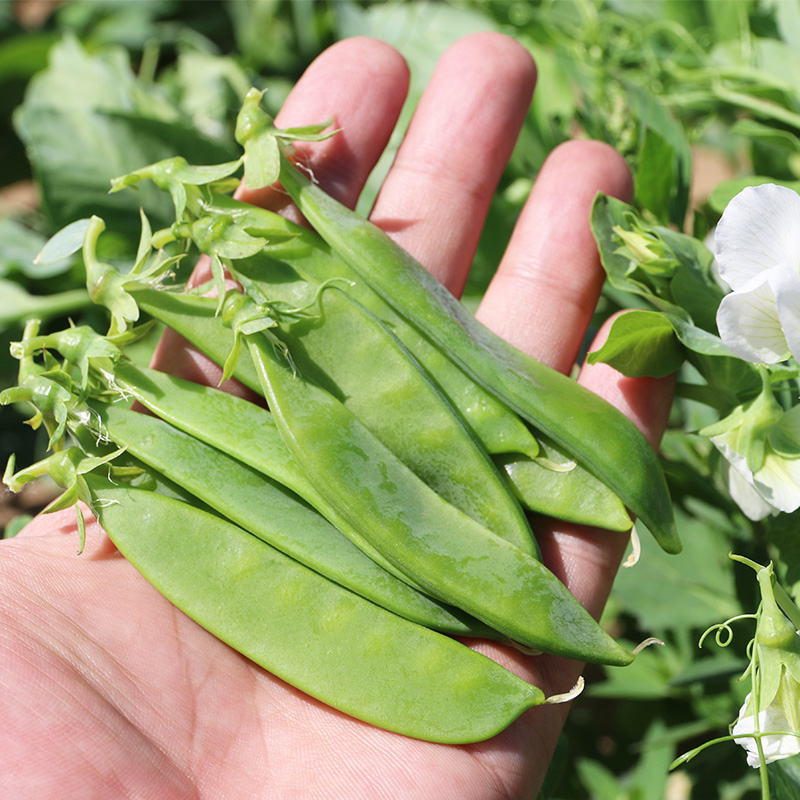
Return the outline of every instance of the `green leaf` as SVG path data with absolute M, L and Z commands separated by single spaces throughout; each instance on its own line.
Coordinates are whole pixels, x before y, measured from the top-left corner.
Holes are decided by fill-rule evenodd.
M 238 107 L 240 100 L 250 87 L 250 78 L 234 58 L 193 50 L 183 50 L 178 54 L 177 69 L 172 79 L 175 83 L 181 109 L 191 120 L 194 127 L 205 136 L 216 139 L 229 134 L 227 129 L 231 127 L 230 110 Z
M 747 660 L 734 657 L 723 652 L 709 657 L 704 657 L 692 662 L 678 673 L 672 676 L 669 683 L 675 687 L 688 686 L 694 684 L 701 684 L 722 679 L 728 679 L 743 674 L 749 663 Z
M 642 189 L 645 197 L 654 207 L 644 206 L 659 217 L 660 221 L 682 226 L 688 206 L 692 169 L 691 151 L 685 129 L 676 119 L 669 108 L 654 94 L 632 83 L 626 81 L 624 85 L 631 112 L 643 131 L 637 162 L 635 182 L 637 193 Z M 659 176 L 658 170 L 668 170 L 669 180 L 663 175 Z M 640 171 L 643 177 L 638 177 Z
M 9 539 L 15 537 L 27 524 L 33 520 L 33 516 L 29 514 L 18 514 L 6 525 L 1 538 Z
M 789 758 L 779 760 L 767 765 L 770 787 L 770 800 L 800 800 L 800 755 Z
M 53 48 L 49 68 L 32 81 L 24 102 L 15 112 L 14 124 L 27 149 L 41 193 L 43 208 L 55 230 L 76 220 L 96 215 L 103 217 L 115 234 L 123 236 L 132 250 L 139 241 L 138 211 L 141 205 L 156 228 L 168 226 L 175 219 L 171 201 L 153 186 L 144 185 L 139 193 L 108 194 L 111 179 L 142 167 L 180 154 L 193 164 L 216 164 L 236 157 L 233 147 L 205 138 L 186 120 L 177 118 L 173 107 L 167 112 L 160 104 L 146 100 L 156 91 L 137 82 L 132 72 L 125 51 L 110 47 L 90 56 L 76 40 L 66 39 Z
M 656 286 L 657 277 L 649 274 L 642 266 L 640 262 L 635 262 L 622 246 L 623 243 L 618 230 L 630 230 L 636 219 L 636 214 L 632 207 L 615 198 L 600 194 L 595 199 L 592 210 L 591 223 L 593 234 L 597 243 L 602 265 L 606 272 L 609 283 L 616 289 L 641 296 L 660 310 L 681 314 L 680 309 L 661 297 Z M 662 283 L 668 279 L 661 278 Z
M 680 318 L 669 315 L 664 315 L 671 325 L 681 343 L 691 351 L 702 354 L 723 357 L 736 358 L 730 350 L 718 336 Z
M 723 293 L 719 286 L 712 283 L 698 272 L 683 265 L 675 273 L 670 282 L 670 291 L 674 303 L 685 311 L 698 327 L 717 334 L 716 315 Z
M 582 784 L 591 794 L 592 800 L 624 800 L 629 797 L 612 772 L 600 763 L 587 759 L 579 759 L 576 765 L 578 775 Z
M 778 2 L 773 1 L 771 5 L 774 11 L 781 39 L 789 45 L 795 48 L 800 48 L 800 7 L 796 3 Z
M 667 727 L 663 720 L 656 718 L 648 728 L 645 738 L 642 744 L 643 754 L 632 775 L 630 782 L 633 796 L 640 800 L 663 800 L 667 795 L 667 784 L 669 773 L 669 768 L 674 758 L 675 750 L 674 744 L 669 740 Z
M 35 264 L 34 260 L 45 242 L 44 237 L 12 217 L 0 217 L 0 276 L 6 277 L 21 275 L 35 280 L 48 278 L 63 273 L 69 269 L 70 263 L 64 259 L 48 264 Z
M 599 350 L 589 353 L 586 360 L 591 364 L 606 363 L 628 377 L 663 377 L 677 371 L 684 360 L 684 352 L 677 339 L 673 326 L 662 313 L 640 310 L 631 310 L 615 319 L 607 340 Z
M 635 174 L 635 196 L 637 205 L 648 210 L 662 220 L 670 220 L 670 204 L 675 183 L 676 162 L 674 149 L 660 134 L 651 128 L 646 128 L 638 159 L 638 168 Z
M 800 193 L 800 181 L 786 181 L 764 176 L 746 176 L 725 181 L 717 185 L 709 198 L 709 204 L 713 210 L 722 213 L 732 199 L 744 189 L 749 187 L 772 183 L 790 188 Z
M 680 696 L 670 682 L 675 667 L 670 664 L 670 658 L 675 656 L 659 645 L 653 645 L 641 651 L 632 663 L 623 670 L 606 670 L 606 680 L 588 685 L 586 695 L 593 698 L 622 698 L 640 700 L 656 700 Z

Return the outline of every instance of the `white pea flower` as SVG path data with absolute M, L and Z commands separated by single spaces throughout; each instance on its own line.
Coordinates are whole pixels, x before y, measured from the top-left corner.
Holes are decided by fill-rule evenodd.
M 749 665 L 740 680 L 750 679 L 750 689 L 734 723 L 729 727 L 729 735 L 707 742 L 682 755 L 673 763 L 672 768 L 689 761 L 711 745 L 732 740 L 746 751 L 748 765 L 761 770 L 762 795 L 769 798 L 769 774 L 765 766 L 772 762 L 800 754 L 800 630 L 800 608 L 775 579 L 773 563 L 763 566 L 745 557 L 730 553 L 730 558 L 751 567 L 756 573 L 761 599 L 756 613 L 738 615 L 708 629 L 701 638 L 700 646 L 712 632 L 720 646 L 727 647 L 733 640 L 732 623 L 745 619 L 756 619 L 755 635 L 747 647 Z
M 797 755 L 800 751 L 800 737 L 791 734 L 792 727 L 784 712 L 782 704 L 773 703 L 758 714 L 758 728 L 760 732 L 783 731 L 788 733 L 778 733 L 760 737 L 765 763 Z M 751 706 L 751 694 L 748 694 L 740 710 L 738 719 L 731 730 L 735 743 L 744 748 L 747 754 L 747 762 L 750 767 L 757 768 L 761 765 L 755 738 L 749 735 L 756 732 L 755 719 Z
M 725 476 L 731 497 L 748 518 L 755 520 L 780 512 L 790 513 L 800 508 L 800 404 L 785 412 L 773 396 L 766 369 L 762 367 L 763 389 L 753 401 L 738 407 L 724 419 L 702 430 L 700 434 L 707 435 L 726 461 Z
M 723 214 L 715 233 L 715 253 L 720 276 L 734 290 L 723 298 L 717 313 L 717 322 L 720 336 L 732 352 L 746 360 L 759 363 L 773 363 L 800 355 L 800 195 L 788 188 L 770 183 L 745 189 L 730 201 Z
M 726 459 L 722 466 L 722 475 L 730 496 L 747 518 L 753 521 L 758 521 L 770 516 L 774 516 L 780 513 L 779 509 L 767 502 L 755 487 L 753 474 L 739 461 L 739 469 L 733 467 L 728 459 L 737 460 L 738 455 L 726 448 L 722 442 L 712 440 Z
M 731 730 L 734 741 L 746 750 L 748 764 L 756 769 L 761 763 L 756 737 L 748 734 L 763 734 L 759 737 L 765 764 L 800 753 L 800 657 L 800 636 L 776 600 L 776 592 L 781 592 L 781 602 L 795 619 L 800 611 L 774 581 L 772 564 L 763 567 L 750 563 L 757 571 L 761 599 L 750 671 L 753 689 L 748 695 Z

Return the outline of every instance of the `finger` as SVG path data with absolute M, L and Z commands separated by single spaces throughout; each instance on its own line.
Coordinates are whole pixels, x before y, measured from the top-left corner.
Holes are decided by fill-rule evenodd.
M 621 560 L 628 545 L 628 535 L 561 524 L 536 533 L 548 565 L 565 583 L 572 592 L 595 616 L 599 616 L 605 604 Z M 577 382 L 604 398 L 632 421 L 656 450 L 666 427 L 671 407 L 674 387 L 674 375 L 659 379 L 647 378 L 627 378 L 606 364 L 583 364 Z M 606 337 L 611 323 L 610 319 L 601 329 L 591 347 L 592 351 L 598 349 Z
M 371 213 L 371 220 L 394 238 L 457 296 L 461 293 L 496 186 L 509 159 L 530 104 L 536 78 L 535 64 L 526 50 L 512 39 L 495 33 L 481 33 L 461 39 L 442 56 L 420 100 L 411 123 Z
M 559 577 L 582 604 L 598 619 L 602 612 L 628 541 L 627 535 L 555 522 L 547 529 L 536 532 L 544 562 Z M 585 365 L 579 375 L 578 382 L 603 397 L 634 421 L 653 447 L 657 447 L 666 425 L 671 406 L 673 379 L 628 379 L 605 364 Z M 526 784 L 537 790 L 571 704 L 567 703 L 531 709 L 502 735 L 515 734 L 527 740 L 528 752 L 535 752 L 541 758 L 528 760 Z M 478 648 L 522 677 L 541 687 L 547 695 L 568 691 L 576 682 L 582 670 L 581 663 L 548 655 L 522 660 L 520 656 L 491 643 L 482 643 Z M 606 323 L 598 334 L 591 348 L 596 350 L 605 339 L 610 323 Z
M 309 67 L 291 92 L 275 122 L 280 126 L 306 125 L 332 117 L 340 131 L 333 137 L 304 150 L 304 161 L 324 189 L 346 205 L 353 207 L 369 174 L 386 146 L 406 96 L 408 85 L 408 68 L 398 52 L 385 43 L 367 38 L 353 38 L 338 43 L 321 54 Z M 166 330 L 151 361 L 153 368 L 200 383 L 216 385 L 222 371 L 171 330 Z M 250 192 L 242 186 L 236 193 L 238 199 L 280 212 L 297 221 L 298 215 L 284 193 L 270 188 Z M 210 279 L 210 261 L 201 258 L 190 280 L 191 285 L 201 284 Z M 225 387 L 244 396 L 249 395 L 233 381 Z
M 590 225 L 591 206 L 597 193 L 602 192 L 624 200 L 630 198 L 632 183 L 625 161 L 610 146 L 594 141 L 577 141 L 563 144 L 550 155 L 543 166 L 518 221 L 497 273 L 487 291 L 477 314 L 481 321 L 512 344 L 561 372 L 569 372 L 575 361 L 600 293 L 604 277 Z
M 321 54 L 308 68 L 291 92 L 276 119 L 277 127 L 303 126 L 333 118 L 335 128 L 340 129 L 336 135 L 312 146 L 298 142 L 296 148 L 303 156 L 303 162 L 323 189 L 344 205 L 353 209 L 368 176 L 384 150 L 395 126 L 407 94 L 409 78 L 407 64 L 394 48 L 373 38 L 358 37 L 339 42 Z M 296 211 L 288 211 L 289 201 L 286 195 L 271 188 L 253 191 L 241 187 L 236 196 L 242 200 L 296 217 Z

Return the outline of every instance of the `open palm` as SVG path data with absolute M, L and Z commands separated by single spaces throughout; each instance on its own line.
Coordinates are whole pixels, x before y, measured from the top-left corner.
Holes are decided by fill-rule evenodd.
M 0 796 L 6 798 L 271 798 L 535 798 L 566 713 L 565 706 L 529 710 L 501 736 L 470 746 L 433 745 L 392 734 L 351 719 L 307 697 L 245 659 L 196 625 L 164 599 L 121 557 L 96 523 L 89 523 L 86 551 L 77 557 L 73 511 L 39 517 L 16 538 L 0 544 Z M 460 41 L 442 57 L 370 216 L 457 295 L 463 287 L 490 200 L 528 108 L 535 81 L 535 66 L 521 46 L 497 34 L 479 34 Z M 555 150 L 543 167 L 495 278 L 479 310 L 479 319 L 518 347 L 563 372 L 571 370 L 603 282 L 588 224 L 590 203 L 598 190 L 625 198 L 631 182 L 622 158 L 595 142 L 574 142 Z M 277 120 L 279 125 L 306 124 L 335 116 L 339 135 L 306 151 L 316 179 L 341 201 L 353 207 L 368 175 L 386 145 L 406 95 L 408 78 L 405 64 L 393 48 L 371 39 L 350 39 L 330 48 L 306 71 Z M 560 525 L 537 531 L 546 563 L 596 616 L 601 611 L 625 545 L 625 536 Z M 628 414 L 654 444 L 661 435 L 670 403 L 669 382 L 626 380 L 604 366 L 582 370 L 579 380 Z M 550 693 L 569 690 L 581 665 L 547 656 L 531 658 L 486 642 L 470 643 Z M 155 356 L 158 368 L 201 381 L 213 379 L 214 368 L 174 337 L 166 337 Z M 294 214 L 283 195 L 271 190 L 242 198 Z

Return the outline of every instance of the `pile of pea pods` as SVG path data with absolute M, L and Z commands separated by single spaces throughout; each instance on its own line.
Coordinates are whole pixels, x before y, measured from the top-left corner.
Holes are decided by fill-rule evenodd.
M 542 691 L 461 643 L 457 637 L 482 637 L 589 662 L 624 666 L 634 655 L 609 637 L 540 560 L 529 512 L 613 530 L 629 530 L 636 514 L 668 552 L 679 551 L 666 484 L 656 456 L 630 421 L 605 402 L 492 335 L 385 234 L 325 194 L 296 166 L 288 140 L 321 138 L 322 126 L 278 132 L 252 92 L 245 101 L 236 132 L 245 154 L 237 163 L 195 168 L 177 157 L 116 180 L 114 191 L 149 178 L 173 197 L 177 223 L 167 230 L 152 232 L 145 216 L 135 267 L 125 275 L 96 256 L 103 223 L 95 217 L 73 226 L 48 245 L 52 257 L 82 248 L 90 293 L 112 313 L 105 337 L 84 326 L 41 336 L 34 320 L 11 350 L 20 361 L 20 385 L 0 394 L 0 403 L 28 401 L 36 407 L 34 423 L 46 426 L 54 453 L 43 462 L 15 473 L 12 459 L 4 480 L 13 489 L 47 471 L 67 490 L 55 508 L 86 500 L 120 551 L 158 590 L 210 632 L 281 679 L 347 714 L 400 734 L 436 742 L 463 743 L 488 739 L 545 698 Z M 133 364 L 125 350 L 147 327 L 148 318 L 176 330 L 223 369 L 223 381 L 234 378 L 264 399 L 260 404 Z M 307 228 L 229 197 L 241 167 L 249 187 L 280 181 L 312 227 Z M 185 254 L 198 251 L 211 257 L 213 281 L 194 291 L 170 282 L 171 269 Z M 132 400 L 151 413 L 132 411 Z

